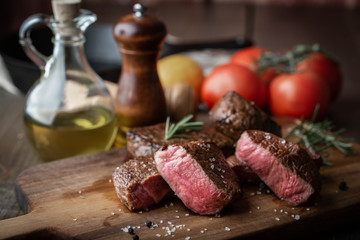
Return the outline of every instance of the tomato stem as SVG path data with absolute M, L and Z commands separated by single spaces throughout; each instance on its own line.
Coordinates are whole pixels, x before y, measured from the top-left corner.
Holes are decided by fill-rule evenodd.
M 309 54 L 314 53 L 320 53 L 331 59 L 334 63 L 339 64 L 338 58 L 333 54 L 321 48 L 319 44 L 315 44 L 311 45 L 296 45 L 292 50 L 287 52 L 283 55 L 278 54 L 271 52 L 263 52 L 257 62 L 258 71 L 262 71 L 268 67 L 272 67 L 279 73 L 292 73 L 296 72 L 296 68 L 297 64 L 305 59 Z

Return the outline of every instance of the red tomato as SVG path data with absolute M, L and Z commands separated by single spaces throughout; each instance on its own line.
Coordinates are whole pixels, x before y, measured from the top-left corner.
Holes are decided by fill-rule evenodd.
M 253 102 L 261 108 L 265 105 L 266 101 L 266 89 L 261 84 L 256 74 L 247 68 L 233 63 L 227 63 L 220 65 L 216 66 L 211 72 L 204 80 L 201 90 L 201 97 L 203 102 L 211 109 L 214 104 L 225 94 L 229 91 L 234 91 L 241 95 L 245 98 Z
M 230 59 L 230 62 L 236 63 L 246 67 L 252 70 L 256 70 L 256 61 L 260 58 L 261 54 L 267 51 L 268 50 L 258 47 L 251 46 L 240 50 L 234 53 Z
M 318 53 L 311 53 L 307 58 L 298 64 L 296 68 L 298 72 L 305 71 L 311 71 L 316 73 L 323 77 L 326 81 L 330 87 L 331 95 L 331 100 L 335 100 L 339 94 L 341 90 L 342 86 L 342 76 L 340 68 L 337 64 L 327 57 L 322 54 Z
M 257 66 L 257 61 L 260 57 L 262 53 L 267 52 L 268 50 L 258 47 L 251 46 L 253 47 L 248 47 L 240 50 L 234 53 L 230 59 L 230 62 L 232 62 L 246 67 L 257 73 L 258 76 L 262 84 L 267 85 L 271 82 L 271 81 L 277 74 L 275 70 L 275 69 L 269 67 L 265 69 L 262 71 L 258 71 Z
M 304 116 L 305 119 L 311 119 L 316 105 L 318 102 L 320 105 L 318 119 L 321 119 L 324 115 L 330 100 L 330 90 L 328 85 L 325 80 L 318 75 L 312 72 L 302 72 L 298 73 L 281 74 L 271 82 L 269 92 L 269 106 L 273 115 L 278 116 L 286 116 L 298 118 Z

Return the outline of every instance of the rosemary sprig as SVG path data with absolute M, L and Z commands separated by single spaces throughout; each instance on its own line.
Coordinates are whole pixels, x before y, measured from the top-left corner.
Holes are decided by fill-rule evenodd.
M 329 166 L 333 165 L 332 163 L 327 161 L 326 159 L 329 155 L 327 148 L 334 147 L 340 151 L 345 154 L 353 154 L 355 153 L 352 147 L 353 138 L 339 138 L 340 134 L 344 132 L 344 128 L 337 131 L 331 131 L 334 129 L 334 125 L 331 121 L 327 120 L 323 120 L 322 122 L 315 122 L 317 117 L 320 105 L 316 105 L 313 116 L 311 120 L 306 123 L 303 117 L 300 122 L 291 130 L 285 138 L 295 137 L 299 139 L 298 144 L 303 144 L 303 145 L 321 155 L 323 159 L 323 164 Z
M 201 130 L 202 126 L 203 126 L 203 122 L 188 122 L 194 117 L 192 116 L 194 115 L 190 114 L 181 119 L 177 124 L 171 124 L 170 126 L 170 117 L 167 117 L 166 121 L 165 130 L 165 140 L 171 139 L 172 138 L 179 137 L 188 138 L 189 136 L 185 134 L 179 134 L 178 132 L 185 130 Z

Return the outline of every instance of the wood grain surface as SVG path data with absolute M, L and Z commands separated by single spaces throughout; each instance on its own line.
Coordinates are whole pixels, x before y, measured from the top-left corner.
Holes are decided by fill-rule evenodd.
M 22 216 L 0 221 L 0 239 L 9 238 L 52 238 L 65 239 L 69 238 L 84 239 L 132 239 L 129 233 L 122 230 L 130 225 L 141 239 L 153 239 L 158 237 L 176 239 L 185 239 L 188 235 L 192 239 L 203 239 L 208 237 L 212 239 L 247 238 L 264 236 L 275 233 L 278 239 L 323 229 L 318 223 L 323 223 L 327 227 L 337 223 L 337 218 L 346 218 L 347 222 L 359 217 L 360 207 L 360 167 L 359 156 L 346 156 L 334 151 L 329 160 L 335 164 L 331 167 L 322 167 L 321 171 L 323 187 L 319 197 L 312 203 L 298 207 L 292 207 L 277 198 L 262 185 L 248 185 L 243 187 L 243 194 L 231 204 L 225 208 L 220 216 L 201 216 L 190 211 L 175 197 L 165 200 L 154 208 L 141 212 L 131 212 L 118 200 L 111 179 L 111 175 L 115 168 L 127 159 L 127 151 L 124 147 L 107 152 L 72 158 L 39 165 L 26 170 L 19 175 L 16 182 L 16 192 L 19 203 L 25 210 L 26 214 Z M 341 181 L 347 182 L 348 188 L 343 192 L 338 187 Z M 145 225 L 146 221 L 151 221 L 155 225 L 152 230 Z M 170 234 L 175 236 L 167 236 L 166 227 L 176 229 Z M 359 152 L 360 146 L 355 144 L 355 150 Z

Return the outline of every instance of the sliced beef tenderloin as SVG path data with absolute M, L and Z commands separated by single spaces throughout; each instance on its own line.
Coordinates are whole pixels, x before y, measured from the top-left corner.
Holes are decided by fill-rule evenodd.
M 191 141 L 212 141 L 219 147 L 223 150 L 224 154 L 227 155 L 233 154 L 235 151 L 235 146 L 236 142 L 232 139 L 226 136 L 221 133 L 216 131 L 214 127 L 207 126 L 203 126 L 202 130 L 198 131 L 194 130 L 183 132 L 189 136 L 189 138 L 172 138 L 168 140 L 164 140 L 165 130 L 165 123 L 161 123 L 156 125 L 148 126 L 131 128 L 127 133 L 127 146 L 128 150 L 134 157 L 149 156 L 153 156 L 156 151 L 162 147 L 171 144 L 180 143 L 178 144 L 185 143 Z
M 229 165 L 236 174 L 239 179 L 240 182 L 243 183 L 257 183 L 261 181 L 259 177 L 256 174 L 245 162 L 240 159 L 236 158 L 235 154 L 230 156 L 226 158 L 226 160 Z
M 226 205 L 232 201 L 236 194 L 240 192 L 240 189 L 236 175 L 227 163 L 221 150 L 212 142 L 195 141 L 182 144 L 172 144 L 162 148 L 155 153 L 155 160 L 157 168 L 161 175 L 166 181 L 175 193 L 189 209 L 202 215 L 211 215 L 219 213 Z
M 321 186 L 320 173 L 316 163 L 305 148 L 287 141 L 272 134 L 257 130 L 246 130 L 241 136 L 237 144 L 236 151 L 236 157 L 241 159 L 247 163 L 250 167 L 279 198 L 294 206 L 304 203 L 319 193 Z
M 153 158 L 140 158 L 138 159 L 131 159 L 120 166 L 116 168 L 112 176 L 113 182 L 117 195 L 121 202 L 127 206 L 131 210 L 145 209 L 159 202 L 164 198 L 173 194 L 173 192 L 157 170 Z
M 281 127 L 275 122 L 264 112 L 260 109 L 252 102 L 249 101 L 238 94 L 236 92 L 230 91 L 221 98 L 213 107 L 209 112 L 209 116 L 211 124 L 216 127 L 216 129 L 225 135 L 231 137 L 233 140 L 237 141 L 240 137 L 243 131 L 251 129 L 264 130 L 262 131 L 270 132 L 276 135 L 281 136 Z

